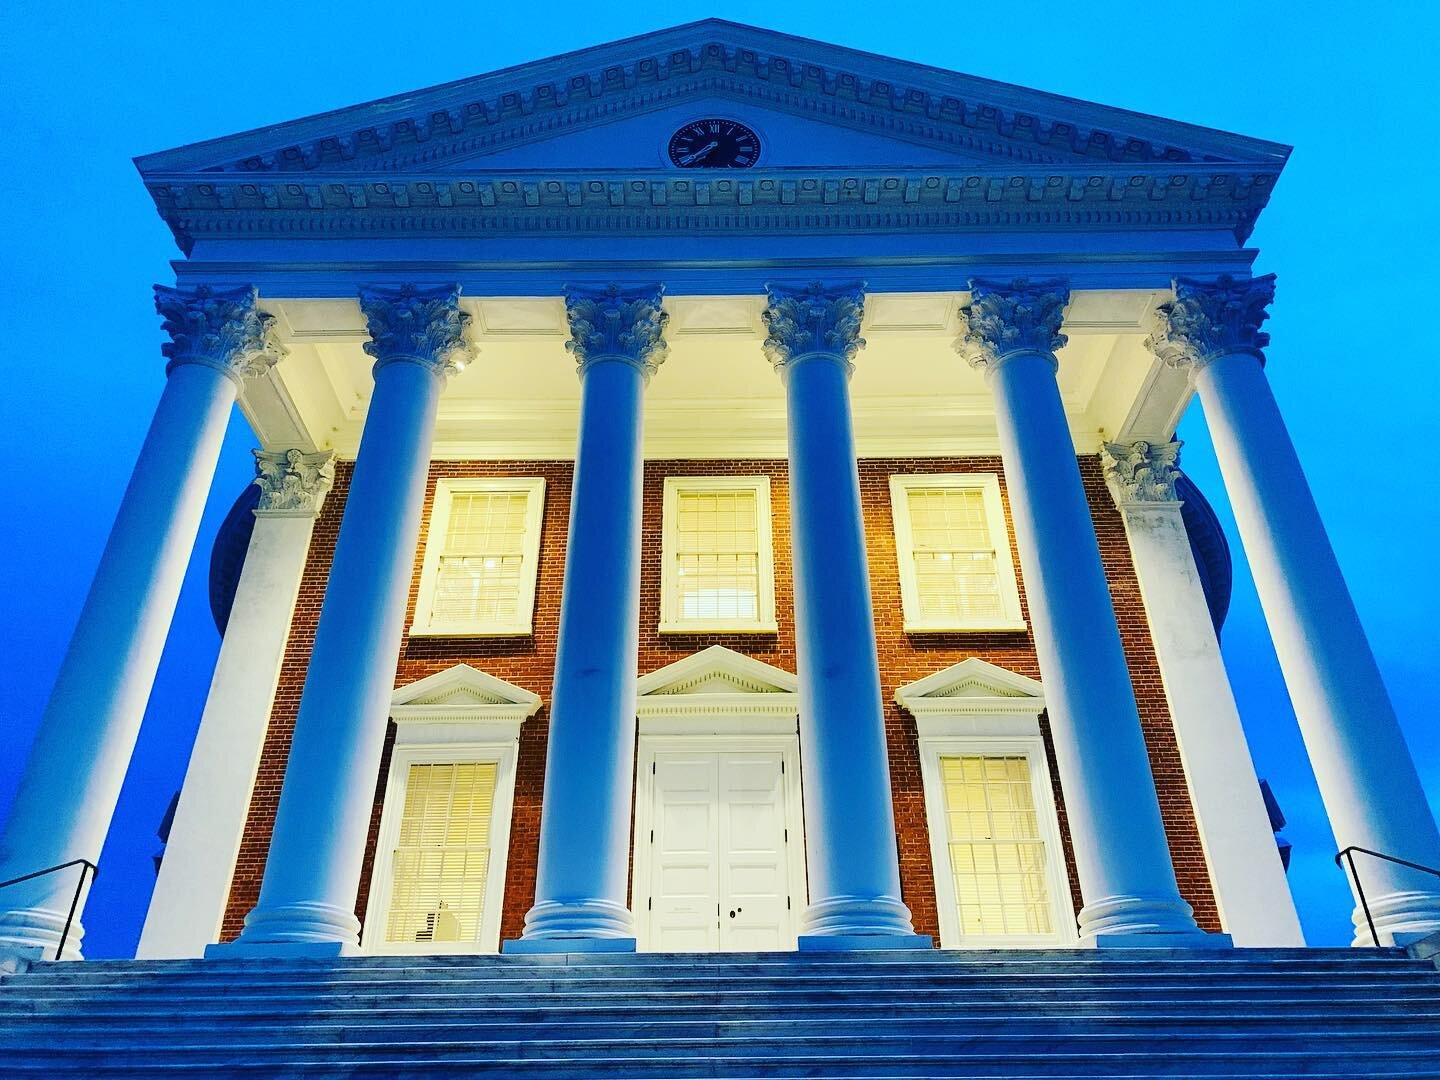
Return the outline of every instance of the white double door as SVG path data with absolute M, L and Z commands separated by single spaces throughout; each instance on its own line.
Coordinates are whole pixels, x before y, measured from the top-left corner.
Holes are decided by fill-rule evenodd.
M 638 767 L 634 899 L 641 950 L 671 952 L 770 951 L 795 949 L 797 919 L 805 904 L 803 823 L 795 736 L 769 736 L 752 740 L 698 736 L 640 739 Z

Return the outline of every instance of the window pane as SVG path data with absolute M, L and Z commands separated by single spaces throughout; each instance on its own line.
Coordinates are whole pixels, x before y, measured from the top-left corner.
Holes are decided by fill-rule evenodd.
M 998 619 L 1004 615 L 996 553 L 986 512 L 984 493 L 980 488 L 910 488 L 907 492 L 907 508 L 910 516 L 917 595 L 921 617 L 970 622 Z
M 443 549 L 438 564 L 431 615 L 435 622 L 505 623 L 515 620 L 519 613 L 526 521 L 529 497 L 526 492 L 460 492 L 452 493 Z
M 415 764 L 409 768 L 397 846 L 393 853 L 393 879 L 391 901 L 385 928 L 386 942 L 448 942 L 477 940 L 481 926 L 490 852 L 490 833 L 497 765 L 493 763 Z
M 1054 932 L 1046 873 L 1046 854 L 1033 804 L 1029 763 L 1025 756 L 964 756 L 941 758 L 941 779 L 944 787 L 950 861 L 961 931 L 965 934 L 995 936 L 1018 934 L 1041 935 Z
M 759 585 L 760 547 L 757 498 L 755 490 L 740 489 L 731 491 L 677 492 L 674 562 L 677 618 L 687 621 L 733 620 L 754 620 L 759 618 Z

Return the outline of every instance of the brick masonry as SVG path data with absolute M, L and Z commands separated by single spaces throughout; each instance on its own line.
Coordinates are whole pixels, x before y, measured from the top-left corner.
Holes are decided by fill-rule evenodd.
M 795 661 L 787 472 L 784 461 L 654 461 L 646 463 L 639 673 L 649 672 L 715 643 L 794 672 Z M 919 933 L 939 934 L 915 724 L 892 701 L 894 689 L 973 655 L 1037 679 L 1040 675 L 1029 633 L 905 634 L 887 478 L 894 473 L 995 472 L 1004 477 L 998 457 L 861 460 L 860 471 L 903 892 Z M 665 475 L 769 475 L 772 489 L 778 634 L 659 635 L 661 499 Z M 1080 464 L 1132 676 L 1177 878 L 1202 927 L 1218 931 L 1219 920 L 1121 519 L 1105 493 L 1098 457 L 1081 457 Z M 426 497 L 427 522 L 437 478 L 464 476 L 543 476 L 547 483 L 532 637 L 503 639 L 405 638 L 395 679 L 397 687 L 463 662 L 549 698 L 557 640 L 572 468 L 568 462 L 445 462 L 433 462 Z M 351 463 L 340 463 L 333 491 L 314 533 L 222 930 L 222 940 L 234 938 L 257 897 L 298 705 L 349 482 Z M 533 899 L 549 712 L 544 708 L 521 729 L 501 939 L 518 936 Z M 389 738 L 377 781 L 374 809 L 356 911 L 363 919 L 389 761 Z M 1052 753 L 1051 770 L 1074 903 L 1080 902 L 1064 807 Z M 409 603 L 413 614 L 423 554 L 418 543 Z M 1020 598 L 1028 620 L 1023 581 Z

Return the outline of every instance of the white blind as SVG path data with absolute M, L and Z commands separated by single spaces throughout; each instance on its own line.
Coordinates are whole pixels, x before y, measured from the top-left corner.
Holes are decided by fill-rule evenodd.
M 1049 934 L 1054 930 L 1048 889 L 1045 846 L 1040 835 L 1028 760 L 1025 756 L 964 756 L 941 758 L 941 776 L 944 787 L 948 832 L 948 845 L 961 933 L 974 935 Z
M 753 489 L 678 491 L 676 533 L 676 611 L 680 620 L 758 619 L 760 544 L 756 493 Z
M 992 525 L 987 519 L 984 493 L 980 488 L 918 487 L 907 490 L 907 508 L 910 518 L 917 597 L 921 616 L 966 621 L 1003 618 L 1004 612 Z
M 491 763 L 412 764 L 409 768 L 398 841 L 393 854 L 393 887 L 385 931 L 387 942 L 444 942 L 477 940 L 482 920 L 490 854 L 490 833 L 498 765 Z
M 525 530 L 529 497 L 524 491 L 502 492 L 456 492 L 451 495 L 442 553 L 439 559 L 432 608 L 432 621 L 440 623 L 496 623 L 514 620 L 518 610 L 524 560 Z

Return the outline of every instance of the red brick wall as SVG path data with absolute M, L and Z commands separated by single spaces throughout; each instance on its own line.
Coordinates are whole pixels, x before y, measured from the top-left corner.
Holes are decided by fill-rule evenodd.
M 795 663 L 787 472 L 783 461 L 662 461 L 646 465 L 639 673 L 650 671 L 718 643 L 794 672 Z M 891 700 L 895 688 L 973 655 L 1035 678 L 1039 673 L 1029 633 L 906 634 L 902 628 L 898 573 L 887 478 L 896 472 L 1002 472 L 998 458 L 864 460 L 860 468 L 901 870 L 902 887 L 918 932 L 939 935 L 915 725 Z M 659 635 L 661 495 L 665 475 L 766 475 L 771 477 L 778 634 Z M 1080 461 L 1131 670 L 1180 888 L 1207 930 L 1220 927 L 1121 521 L 1104 490 L 1097 458 Z M 405 639 L 398 667 L 397 687 L 463 661 L 549 698 L 558 628 L 571 477 L 570 463 L 510 462 L 435 462 L 427 491 L 427 521 L 436 478 L 450 476 L 544 475 L 547 485 L 533 635 L 527 639 Z M 315 532 L 221 936 L 233 938 L 255 902 L 306 666 L 349 480 L 350 465 L 344 462 Z M 521 730 L 501 940 L 517 936 L 533 899 L 548 716 L 545 707 Z M 363 918 L 388 758 L 381 767 L 357 911 Z M 1080 904 L 1063 801 L 1057 779 L 1056 800 L 1075 905 Z M 421 553 L 418 549 L 409 604 L 413 612 L 419 580 Z

